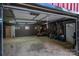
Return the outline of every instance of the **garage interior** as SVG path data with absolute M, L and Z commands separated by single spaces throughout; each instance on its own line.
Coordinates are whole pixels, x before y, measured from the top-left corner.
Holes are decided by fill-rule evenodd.
M 68 16 L 52 13 L 36 10 L 25 8 L 21 9 L 15 8 L 4 8 L 4 33 L 3 31 L 4 35 L 4 51 L 3 49 L 4 54 L 2 55 L 6 55 L 10 56 L 10 55 L 14 56 L 18 55 L 19 56 L 25 56 L 29 55 L 40 56 L 51 56 L 49 55 L 53 56 L 57 56 L 62 55 L 60 56 L 64 55 L 67 56 L 71 55 L 75 56 L 74 49 L 75 51 L 75 41 L 76 43 L 74 36 L 74 34 L 76 31 L 75 27 L 76 19 L 75 17 Z

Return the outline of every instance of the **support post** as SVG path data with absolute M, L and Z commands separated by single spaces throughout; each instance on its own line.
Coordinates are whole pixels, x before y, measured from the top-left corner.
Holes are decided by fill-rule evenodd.
M 3 53 L 3 49 L 1 48 L 3 48 L 2 44 L 3 46 L 2 40 L 3 42 L 3 8 L 1 3 L 0 6 L 0 55 L 1 57 Z
M 76 55 L 79 55 L 79 16 L 76 20 L 76 48 L 75 46 L 76 51 Z

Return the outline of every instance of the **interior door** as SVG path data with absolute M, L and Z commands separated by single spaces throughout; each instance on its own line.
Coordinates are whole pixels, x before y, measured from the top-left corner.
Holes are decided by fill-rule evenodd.
M 66 24 L 66 41 L 70 42 L 70 43 L 74 44 L 74 40 L 73 37 L 75 30 L 75 23 L 69 23 L 71 24 Z
M 29 24 L 25 24 L 27 23 L 23 24 L 16 24 L 16 25 L 15 29 L 16 27 L 15 32 L 15 36 L 18 37 L 31 36 L 34 32 L 33 33 L 34 29 L 33 30 L 34 26 Z

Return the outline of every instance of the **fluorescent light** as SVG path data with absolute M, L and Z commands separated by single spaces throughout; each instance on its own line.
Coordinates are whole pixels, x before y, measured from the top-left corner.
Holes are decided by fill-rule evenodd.
M 30 21 L 20 20 L 16 20 L 16 22 L 31 22 L 36 23 L 36 21 Z

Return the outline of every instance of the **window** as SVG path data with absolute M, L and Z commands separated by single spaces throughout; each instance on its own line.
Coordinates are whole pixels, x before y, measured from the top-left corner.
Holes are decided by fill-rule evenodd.
M 31 28 L 29 26 L 25 26 L 25 30 L 29 30 Z

